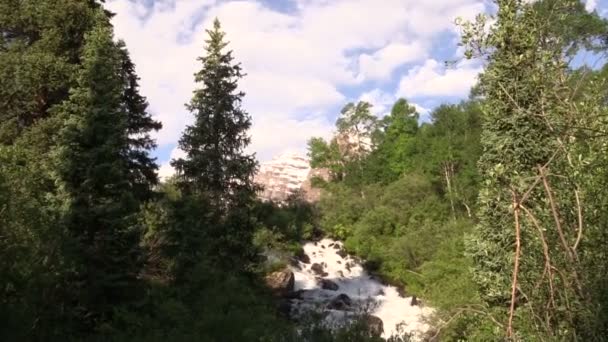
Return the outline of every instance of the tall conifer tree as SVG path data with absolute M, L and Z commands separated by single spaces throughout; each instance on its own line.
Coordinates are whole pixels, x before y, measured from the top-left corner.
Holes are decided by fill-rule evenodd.
M 130 181 L 129 160 L 125 154 L 129 146 L 129 121 L 128 110 L 124 104 L 123 54 L 114 41 L 111 27 L 99 12 L 96 25 L 87 35 L 82 57 L 82 67 L 77 79 L 77 86 L 72 89 L 69 99 L 57 108 L 57 113 L 66 121 L 65 126 L 60 133 L 59 174 L 68 198 L 68 211 L 66 217 L 66 227 L 74 247 L 68 250 L 74 259 L 75 292 L 80 307 L 85 308 L 84 316 L 103 320 L 108 318 L 114 304 L 123 302 L 133 294 L 128 291 L 134 283 L 137 270 L 138 248 L 137 234 L 132 228 L 133 215 L 138 209 L 138 203 L 134 195 L 134 186 Z
M 188 225 L 173 232 L 174 239 L 180 246 L 181 259 L 188 261 L 181 266 L 182 270 L 193 263 L 202 261 L 199 256 L 204 249 L 205 261 L 215 260 L 214 263 L 242 267 L 252 255 L 251 238 L 254 227 L 250 208 L 256 188 L 252 180 L 256 169 L 256 162 L 253 155 L 246 154 L 244 150 L 250 141 L 247 130 L 251 127 L 251 119 L 248 113 L 241 108 L 241 103 L 244 93 L 238 90 L 238 82 L 243 76 L 240 64 L 235 63 L 231 51 L 226 51 L 225 33 L 221 30 L 220 23 L 216 18 L 212 30 L 208 30 L 209 38 L 206 42 L 206 55 L 197 59 L 202 63 L 202 69 L 195 74 L 195 80 L 199 86 L 187 107 L 194 116 L 194 123 L 187 127 L 178 145 L 186 154 L 185 158 L 172 161 L 172 165 L 176 168 L 179 183 L 189 202 L 181 207 L 201 208 L 198 213 L 201 219 L 207 220 L 205 224 Z
M 149 132 L 156 131 L 162 128 L 162 124 L 154 120 L 148 111 L 148 104 L 146 98 L 139 93 L 139 78 L 135 72 L 135 66 L 123 41 L 119 41 L 118 44 L 120 51 L 122 66 L 122 76 L 124 84 L 123 101 L 127 115 L 128 148 L 125 152 L 125 157 L 128 161 L 128 166 L 129 170 L 128 177 L 137 199 L 141 200 L 145 200 L 149 198 L 152 192 L 152 187 L 158 183 L 158 177 L 156 172 L 158 167 L 154 159 L 149 155 L 149 151 L 157 146 Z
M 221 30 L 220 22 L 216 19 L 212 30 L 208 30 L 209 38 L 206 42 L 206 55 L 197 59 L 202 62 L 202 69 L 195 74 L 195 80 L 200 87 L 194 91 L 194 95 L 187 107 L 194 115 L 195 120 L 193 125 L 187 127 L 178 145 L 186 154 L 186 158 L 174 160 L 172 164 L 176 168 L 181 184 L 187 192 L 205 195 L 218 208 L 227 208 L 241 205 L 243 200 L 247 201 L 253 194 L 255 189 L 252 180 L 256 167 L 256 162 L 253 156 L 244 152 L 245 147 L 251 142 L 247 132 L 251 125 L 251 119 L 248 113 L 240 107 L 244 93 L 238 90 L 238 82 L 243 76 L 241 65 L 235 63 L 231 51 L 224 51 L 228 44 L 224 39 L 226 34 Z

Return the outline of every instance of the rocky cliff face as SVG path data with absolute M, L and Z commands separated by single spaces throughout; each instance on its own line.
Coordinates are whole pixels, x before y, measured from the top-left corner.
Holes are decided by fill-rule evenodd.
M 320 193 L 319 189 L 312 188 L 310 184 L 312 177 L 318 176 L 323 177 L 328 174 L 323 170 L 311 169 L 308 158 L 297 154 L 285 154 L 274 158 L 270 161 L 261 164 L 258 173 L 255 178 L 256 183 L 262 185 L 265 189 L 258 195 L 263 200 L 280 202 L 286 200 L 290 195 L 300 191 L 304 196 L 307 201 L 314 201 L 318 200 Z

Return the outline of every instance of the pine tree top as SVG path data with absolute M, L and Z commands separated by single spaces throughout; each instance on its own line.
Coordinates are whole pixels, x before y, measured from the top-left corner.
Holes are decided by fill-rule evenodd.
M 248 131 L 251 125 L 251 117 L 241 106 L 244 93 L 238 90 L 238 80 L 243 77 L 240 64 L 235 62 L 231 51 L 224 51 L 228 44 L 218 19 L 214 19 L 213 29 L 206 30 L 209 36 L 206 42 L 205 55 L 197 59 L 202 62 L 202 68 L 194 75 L 198 88 L 194 90 L 193 97 L 186 107 L 194 116 L 194 124 L 187 127 L 179 142 L 179 146 L 186 154 L 187 158 L 174 160 L 172 164 L 176 169 L 183 188 L 191 192 L 207 194 L 218 202 L 223 202 L 222 206 L 245 193 L 252 193 L 254 188 L 252 179 L 256 166 L 255 158 L 243 152 L 250 142 Z

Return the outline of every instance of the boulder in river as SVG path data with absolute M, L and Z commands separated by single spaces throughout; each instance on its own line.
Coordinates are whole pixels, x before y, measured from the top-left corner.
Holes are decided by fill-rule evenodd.
M 328 303 L 327 308 L 327 309 L 334 310 L 340 310 L 342 311 L 347 310 L 351 307 L 352 303 L 352 302 L 351 298 L 347 295 L 343 293 L 335 297 Z
M 298 270 L 301 270 L 301 267 L 297 259 L 293 258 L 289 258 L 289 264 L 293 267 Z
M 351 268 L 355 266 L 355 264 L 349 261 L 350 262 L 346 262 L 345 267 L 345 269 L 349 272 L 351 272 Z
M 416 296 L 412 296 L 410 304 L 412 306 L 419 306 L 421 304 L 419 300 L 418 300 Z
M 310 264 L 310 258 L 301 247 L 295 254 L 296 259 L 305 264 Z
M 325 273 L 322 265 L 317 263 L 313 263 L 311 266 L 311 270 L 317 275 L 321 275 L 324 273 Z
M 318 283 L 320 284 L 321 288 L 326 290 L 337 291 L 339 288 L 339 286 L 334 282 L 330 280 L 326 279 L 318 279 Z
M 303 298 L 303 294 L 308 290 L 301 289 L 299 290 L 290 292 L 284 296 L 286 297 L 284 298 L 291 299 L 301 299 Z
M 285 270 L 281 271 L 275 272 L 268 274 L 265 278 L 265 282 L 268 287 L 272 290 L 275 295 L 280 296 L 285 296 L 293 291 L 295 281 L 293 272 L 289 270 Z
M 371 315 L 366 315 L 368 316 L 365 316 L 364 320 L 368 328 L 371 335 L 376 336 L 381 336 L 384 331 L 383 328 L 383 322 L 379 317 Z
M 344 249 L 340 249 L 335 253 L 338 255 L 342 258 L 346 258 L 348 254 L 347 253 Z

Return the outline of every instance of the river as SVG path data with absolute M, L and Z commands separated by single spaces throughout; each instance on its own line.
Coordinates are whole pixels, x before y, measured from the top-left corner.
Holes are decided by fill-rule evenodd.
M 292 300 L 292 306 L 298 315 L 312 308 L 321 308 L 328 313 L 327 320 L 335 322 L 353 316 L 355 312 L 364 310 L 368 313 L 381 319 L 383 324 L 383 337 L 388 337 L 397 333 L 411 333 L 415 340 L 430 327 L 425 322 L 425 318 L 432 314 L 433 309 L 422 305 L 412 305 L 412 297 L 402 297 L 396 287 L 383 285 L 377 278 L 370 276 L 356 259 L 345 253 L 341 242 L 328 239 L 324 239 L 320 241 L 306 243 L 303 248 L 309 262 L 299 261 L 297 266 L 292 266 L 295 280 L 295 291 L 301 290 L 300 298 Z

